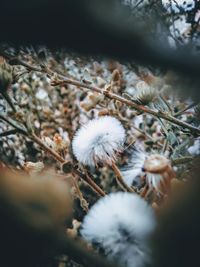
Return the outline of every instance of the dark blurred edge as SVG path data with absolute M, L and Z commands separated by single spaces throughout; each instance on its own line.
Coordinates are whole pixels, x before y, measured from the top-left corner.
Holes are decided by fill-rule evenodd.
M 100 54 L 129 61 L 134 60 L 142 64 L 148 64 L 165 68 L 169 68 L 188 76 L 195 80 L 195 84 L 199 84 L 200 57 L 196 55 L 192 55 L 187 47 L 179 52 L 169 48 L 166 44 L 162 44 L 156 40 L 150 43 L 147 39 L 145 32 L 141 32 L 136 25 L 135 21 L 127 21 L 126 10 L 117 6 L 118 0 L 58 0 L 54 1 L 42 0 L 9 0 L 3 1 L 1 0 L 0 5 L 0 42 L 10 42 L 16 44 L 44 44 L 54 49 L 63 48 L 86 54 Z

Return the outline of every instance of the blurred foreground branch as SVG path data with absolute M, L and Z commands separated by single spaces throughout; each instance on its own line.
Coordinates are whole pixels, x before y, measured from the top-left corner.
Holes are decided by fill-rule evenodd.
M 0 224 L 1 245 L 0 262 L 1 266 L 9 267 L 14 265 L 17 266 L 35 266 L 43 262 L 48 261 L 49 257 L 55 256 L 60 254 L 64 254 L 80 264 L 86 264 L 86 266 L 110 267 L 115 266 L 108 263 L 90 250 L 88 250 L 86 246 L 67 237 L 65 231 L 66 223 L 69 223 L 71 219 L 71 202 L 68 187 L 66 183 L 55 178 L 53 174 L 49 178 L 49 173 L 33 179 L 21 172 L 17 172 L 1 169 L 0 184 L 0 215 L 1 219 Z

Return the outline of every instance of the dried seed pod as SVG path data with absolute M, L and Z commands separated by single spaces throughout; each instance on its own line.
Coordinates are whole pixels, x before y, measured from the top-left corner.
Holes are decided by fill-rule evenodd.
M 152 187 L 158 191 L 164 193 L 165 193 L 169 190 L 171 182 L 172 179 L 175 178 L 175 173 L 173 169 L 169 160 L 163 156 L 158 154 L 153 154 L 155 155 L 151 155 L 145 160 L 143 169 L 147 174 L 147 181 L 150 187 Z
M 0 92 L 5 92 L 8 88 L 12 82 L 12 67 L 8 64 L 6 62 L 4 58 L 2 57 L 0 57 Z
M 155 89 L 149 86 L 146 82 L 142 81 L 141 81 L 137 83 L 136 86 L 137 91 L 135 97 L 135 101 L 139 104 L 143 105 L 147 105 L 152 102 L 156 95 L 156 93 Z
M 68 143 L 68 142 L 63 139 L 62 136 L 61 136 L 57 133 L 56 133 L 53 138 L 54 142 L 54 149 L 58 152 L 60 152 L 66 150 L 69 144 Z
M 112 72 L 112 76 L 111 81 L 113 84 L 114 85 L 119 86 L 119 88 L 122 84 L 123 83 L 122 74 L 118 69 L 116 69 Z
M 104 100 L 104 96 L 98 93 L 89 92 L 83 101 L 81 101 L 80 106 L 87 112 L 96 107 L 97 104 Z
M 31 161 L 27 162 L 24 165 L 24 169 L 28 172 L 31 177 L 32 177 L 40 173 L 41 173 L 44 168 L 44 166 L 43 162 L 29 162 Z
M 138 177 L 145 177 L 147 184 L 146 189 L 145 187 L 141 195 L 145 196 L 153 189 L 158 192 L 165 193 L 169 190 L 171 181 L 175 177 L 175 173 L 172 168 L 170 161 L 165 157 L 161 155 L 157 154 L 153 154 L 149 155 L 143 150 L 136 147 L 134 148 L 129 164 L 122 169 L 122 174 L 126 182 L 130 187 L 133 183 L 137 182 Z
M 73 228 L 68 228 L 67 231 L 67 235 L 73 238 L 76 238 L 78 236 L 78 232 L 81 225 L 81 222 L 77 221 L 79 220 L 74 219 L 72 222 L 72 224 Z

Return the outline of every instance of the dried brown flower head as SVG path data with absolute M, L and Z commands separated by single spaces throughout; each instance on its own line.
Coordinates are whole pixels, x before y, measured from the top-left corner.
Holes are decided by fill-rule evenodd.
M 0 57 L 0 92 L 2 92 L 6 91 L 12 82 L 12 67 L 8 64 L 6 62 L 4 58 L 2 57 Z
M 44 168 L 44 166 L 43 162 L 29 162 L 31 161 L 27 162 L 24 165 L 24 169 L 28 172 L 30 176 L 34 176 L 40 174 Z

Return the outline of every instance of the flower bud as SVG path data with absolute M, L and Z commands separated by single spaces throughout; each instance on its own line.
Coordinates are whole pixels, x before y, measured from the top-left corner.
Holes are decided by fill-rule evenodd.
M 4 58 L 2 57 L 0 57 L 0 92 L 5 92 L 8 88 L 12 82 L 12 67 L 8 64 L 6 62 Z

